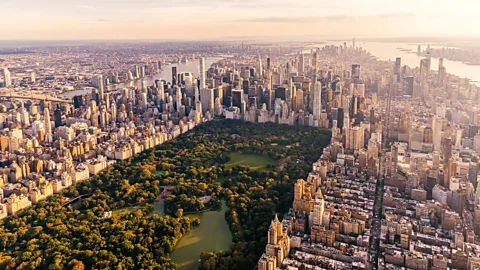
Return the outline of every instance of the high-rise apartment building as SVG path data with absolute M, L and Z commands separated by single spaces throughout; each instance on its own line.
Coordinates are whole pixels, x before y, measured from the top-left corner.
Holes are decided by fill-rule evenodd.
M 208 111 L 213 112 L 214 106 L 214 91 L 213 89 L 205 88 L 204 89 L 200 89 L 200 98 L 202 106 L 202 114 L 204 114 Z
M 304 75 L 304 57 L 303 53 L 300 53 L 299 57 L 298 70 L 299 75 Z
M 205 62 L 205 58 L 203 57 L 201 58 L 200 59 L 199 67 L 200 75 L 200 87 L 198 88 L 202 89 L 206 87 L 206 75 Z
M 313 94 L 313 114 L 314 120 L 320 120 L 321 110 L 322 110 L 321 103 L 321 95 L 322 85 L 321 83 L 317 81 L 315 84 Z
M 11 74 L 9 70 L 7 69 L 9 68 L 4 68 L 4 87 L 10 87 L 12 84 Z
M 50 111 L 48 107 L 49 106 L 45 106 L 44 113 L 44 119 L 45 137 L 47 142 L 53 142 L 52 129 L 50 118 Z

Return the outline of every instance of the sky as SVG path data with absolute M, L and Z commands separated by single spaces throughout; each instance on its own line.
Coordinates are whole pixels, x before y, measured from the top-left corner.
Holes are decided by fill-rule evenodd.
M 477 14 L 480 9 L 480 1 L 476 0 L 303 0 L 297 1 L 291 0 L 0 0 L 0 21 L 2 25 L 0 29 L 0 40 L 57 40 L 112 39 L 141 39 L 206 40 L 245 37 L 300 37 L 309 36 L 352 37 L 460 36 L 480 37 L 480 19 Z

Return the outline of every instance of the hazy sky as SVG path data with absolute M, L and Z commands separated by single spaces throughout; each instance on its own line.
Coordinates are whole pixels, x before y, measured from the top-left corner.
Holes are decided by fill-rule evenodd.
M 193 39 L 210 39 L 222 37 L 279 36 L 315 36 L 319 35 L 338 36 L 417 36 L 423 35 L 436 36 L 440 35 L 459 36 L 480 36 L 479 0 L 286 0 L 76 0 L 0 0 L 0 39 Z

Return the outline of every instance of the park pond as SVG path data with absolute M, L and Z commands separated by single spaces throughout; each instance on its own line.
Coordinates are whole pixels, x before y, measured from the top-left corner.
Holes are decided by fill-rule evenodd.
M 198 269 L 200 264 L 199 260 L 202 252 L 217 252 L 227 250 L 232 242 L 232 235 L 225 217 L 225 213 L 227 209 L 226 201 L 222 200 L 222 207 L 220 211 L 208 211 L 197 214 L 187 214 L 186 217 L 198 217 L 200 220 L 200 225 L 194 228 L 180 239 L 171 256 L 172 261 L 177 262 L 177 269 L 182 270 L 194 270 Z M 251 171 L 260 171 L 266 168 L 267 165 L 274 165 L 276 161 L 265 155 L 250 154 L 237 152 L 230 153 L 230 161 L 226 164 L 226 168 L 231 168 L 238 165 L 250 167 Z M 160 216 L 165 216 L 164 200 L 160 199 L 154 202 L 152 214 L 157 214 Z M 113 211 L 113 215 L 117 215 L 131 212 L 138 208 L 138 206 L 133 206 Z M 232 177 L 230 176 L 221 176 L 218 180 L 222 182 Z M 159 173 L 164 174 L 164 171 Z
M 201 252 L 217 252 L 227 250 L 232 242 L 232 234 L 225 219 L 225 213 L 227 209 L 226 201 L 222 200 L 222 206 L 221 211 L 207 211 L 201 214 L 187 215 L 188 216 L 200 218 L 200 226 L 193 229 L 181 238 L 171 256 L 172 260 L 177 264 L 177 269 L 182 270 L 195 270 L 199 268 L 199 261 Z M 226 165 L 227 169 L 237 165 L 247 166 L 254 170 L 259 171 L 265 169 L 267 164 L 275 164 L 275 160 L 263 155 L 247 154 L 235 152 L 230 154 L 231 159 Z M 154 208 L 154 212 L 163 211 L 163 202 L 156 202 Z M 222 177 L 227 179 L 230 177 Z
M 225 214 L 227 207 L 225 201 L 222 200 L 222 206 L 221 211 L 208 211 L 201 214 L 193 215 L 200 218 L 200 226 L 193 229 L 187 234 L 182 237 L 178 243 L 171 257 L 174 262 L 177 263 L 177 269 L 182 270 L 195 270 L 199 268 L 199 264 L 200 254 L 203 252 L 217 252 L 227 250 L 232 242 L 232 235 L 225 219 Z

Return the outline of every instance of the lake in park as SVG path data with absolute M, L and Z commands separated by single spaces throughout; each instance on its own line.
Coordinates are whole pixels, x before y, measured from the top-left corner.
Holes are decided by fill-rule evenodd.
M 182 237 L 176 247 L 171 257 L 174 262 L 177 263 L 177 270 L 197 270 L 200 264 L 199 261 L 201 252 L 217 252 L 227 250 L 232 242 L 232 235 L 225 219 L 225 214 L 227 207 L 225 201 L 222 201 L 222 207 L 221 211 L 208 211 L 202 214 L 194 215 L 200 218 L 201 222 L 199 227 L 193 229 L 187 234 Z

